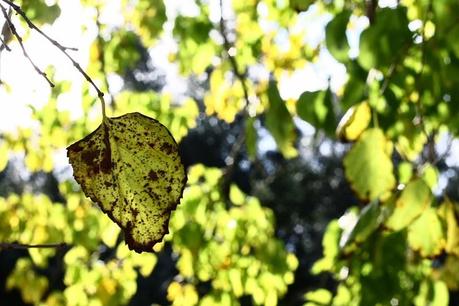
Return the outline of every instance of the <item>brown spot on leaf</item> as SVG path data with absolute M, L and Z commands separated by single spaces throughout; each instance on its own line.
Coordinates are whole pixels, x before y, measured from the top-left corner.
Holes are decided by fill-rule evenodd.
M 157 181 L 159 177 L 158 176 L 156 172 L 152 170 L 148 173 L 149 178 L 154 181 Z
M 160 150 L 164 152 L 168 155 L 172 154 L 175 151 L 173 146 L 170 144 L 166 142 L 162 143 L 162 144 L 160 148 Z

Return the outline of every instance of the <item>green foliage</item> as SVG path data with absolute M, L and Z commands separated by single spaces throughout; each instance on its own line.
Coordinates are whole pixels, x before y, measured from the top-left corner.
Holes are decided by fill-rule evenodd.
M 185 280 L 183 284 L 171 283 L 168 292 L 169 299 L 180 305 L 180 300 L 195 301 L 192 305 L 196 304 L 196 289 L 200 282 L 211 282 L 212 288 L 203 298 L 202 304 L 239 305 L 238 298 L 244 295 L 250 295 L 255 305 L 276 305 L 279 298 L 286 293 L 288 285 L 294 281 L 294 271 L 298 264 L 296 257 L 291 253 L 286 252 L 283 243 L 274 236 L 273 215 L 271 210 L 262 207 L 257 199 L 248 197 L 233 187 L 230 195 L 235 206 L 229 209 L 215 188 L 221 177 L 221 171 L 216 169 L 207 169 L 201 166 L 195 166 L 189 170 L 189 185 L 184 194 L 184 201 L 173 214 L 170 224 L 171 234 L 169 238 L 176 252 L 180 255 L 176 266 Z
M 294 274 L 303 258 L 289 250 L 277 231 L 274 214 L 262 201 L 239 190 L 230 179 L 233 168 L 215 169 L 199 165 L 189 168 L 190 180 L 184 191 L 183 202 L 172 215 L 169 229 L 156 222 L 147 228 L 160 228 L 161 235 L 145 236 L 143 229 L 134 235 L 145 245 L 170 230 L 164 242 L 155 246 L 154 251 L 171 250 L 177 274 L 167 285 L 167 298 L 172 305 L 240 305 L 247 297 L 255 305 L 283 305 L 282 297 L 300 296 L 305 305 L 431 305 L 446 306 L 459 288 L 459 205 L 455 196 L 449 197 L 444 182 L 452 183 L 445 157 L 457 153 L 443 144 L 445 137 L 455 141 L 459 133 L 459 30 L 457 24 L 458 2 L 454 0 L 432 1 L 399 1 L 391 8 L 378 6 L 381 1 L 320 1 L 234 0 L 226 3 L 230 8 L 220 21 L 219 1 L 197 1 L 189 13 L 180 5 L 176 12 L 169 2 L 157 0 L 123 0 L 116 24 L 104 23 L 113 10 L 110 1 L 85 0 L 81 23 L 83 39 L 77 56 L 95 83 L 111 96 L 106 112 L 111 118 L 136 111 L 162 122 L 178 142 L 184 138 L 200 117 L 215 115 L 233 127 L 242 122 L 244 135 L 233 143 L 241 144 L 236 159 L 247 152 L 254 169 L 263 165 L 262 152 L 256 152 L 265 140 L 257 128 L 261 126 L 273 137 L 283 158 L 308 156 L 309 151 L 296 124 L 303 120 L 313 126 L 317 136 L 325 135 L 348 143 L 343 146 L 332 144 L 337 151 L 345 150 L 342 161 L 346 178 L 357 197 L 351 209 L 329 223 L 322 239 L 323 256 L 312 265 L 311 273 L 317 276 L 330 275 L 335 283 L 320 289 L 323 283 L 295 284 Z M 35 305 L 125 305 L 131 303 L 139 281 L 152 275 L 157 259 L 155 254 L 136 254 L 123 244 L 120 229 L 85 197 L 74 181 L 65 177 L 60 179 L 58 201 L 32 185 L 0 196 L 0 243 L 67 244 L 62 248 L 32 248 L 20 254 L 6 278 L 4 290 L 18 290 L 23 301 Z M 22 159 L 29 172 L 59 173 L 62 166 L 59 155 L 66 147 L 97 128 L 101 117 L 94 91 L 74 80 L 60 81 L 62 67 L 56 67 L 56 71 L 46 70 L 57 86 L 49 92 L 48 101 L 30 101 L 30 125 L 8 132 L 0 131 L 0 171 L 8 170 L 9 158 Z M 168 59 L 191 84 L 182 98 L 168 92 L 134 91 L 127 81 L 115 90 L 108 80 L 127 80 L 145 62 L 148 50 L 167 47 Z M 303 92 L 299 98 L 288 92 L 285 97 L 279 91 L 286 79 L 309 65 L 320 68 L 324 48 L 346 68 L 346 80 L 342 87 Z M 47 32 L 60 15 L 66 1 L 23 1 L 16 1 L 34 23 Z M 118 147 L 110 155 L 117 164 L 126 160 L 140 168 L 157 170 L 167 158 L 158 151 L 155 156 L 145 157 L 144 143 Z M 28 46 L 31 29 L 13 13 L 13 19 L 33 60 L 40 57 L 39 52 Z M 132 202 L 128 206 L 118 207 L 117 219 L 126 230 L 136 219 Z M 331 22 L 321 25 L 326 32 L 323 41 L 310 43 L 316 28 L 303 25 L 318 16 Z M 183 170 L 173 186 L 164 181 L 150 186 L 154 192 L 174 187 L 174 205 L 165 203 L 165 211 L 173 208 L 184 176 Z M 92 175 L 83 189 L 109 194 L 110 201 L 121 196 L 97 182 L 97 175 Z M 5 82 L 1 92 L 16 98 L 18 93 L 31 90 L 26 84 L 11 87 Z M 131 172 L 118 169 L 105 182 L 133 181 Z M 158 206 L 146 206 L 152 202 L 148 197 L 139 207 L 151 209 L 147 223 L 162 219 L 155 214 Z M 112 122 L 110 126 L 134 143 L 132 135 L 146 128 L 136 125 L 126 134 Z M 349 52 L 360 31 L 358 53 Z M 142 194 L 144 181 L 136 181 L 133 189 Z M 369 24 L 363 30 L 356 21 L 367 18 Z M 93 136 L 104 142 L 101 127 Z M 269 193 L 276 192 L 256 185 L 254 189 Z M 296 211 L 289 206 L 282 209 L 296 216 Z M 1 255 L 10 255 L 11 249 L 1 249 Z M 9 45 L 16 51 L 21 47 L 12 41 Z M 287 290 L 304 290 L 289 295 Z M 268 170 L 265 181 L 273 179 Z M 2 69 L 2 79 L 10 73 Z M 128 198 L 129 189 L 120 198 Z M 67 100 L 77 106 L 67 107 Z M 111 203 L 103 209 L 112 210 Z

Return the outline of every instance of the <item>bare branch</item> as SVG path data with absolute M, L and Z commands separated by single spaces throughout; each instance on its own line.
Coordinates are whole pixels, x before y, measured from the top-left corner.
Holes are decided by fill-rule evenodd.
M 67 244 L 65 243 L 42 244 L 30 244 L 12 243 L 0 243 L 0 249 L 21 249 L 40 248 L 63 248 L 67 246 Z
M 49 36 L 37 27 L 26 15 L 19 5 L 16 4 L 9 0 L 0 0 L 7 4 L 18 14 L 23 18 L 29 27 L 31 29 L 36 31 L 50 42 L 55 46 L 71 61 L 74 66 L 84 77 L 92 86 L 96 91 L 99 98 L 102 104 L 102 109 L 103 117 L 106 118 L 104 94 L 98 87 L 90 77 L 82 68 L 79 63 L 75 61 L 71 55 L 66 50 L 75 50 L 74 48 L 70 48 L 62 46 L 61 44 Z
M 47 74 L 38 67 L 33 61 L 28 54 L 24 46 L 22 37 L 17 32 L 15 27 L 7 13 L 6 8 L 2 5 L 0 5 L 0 10 L 1 8 L 4 17 L 12 33 L 16 38 L 17 39 L 25 57 L 26 57 L 38 74 L 42 75 L 51 87 L 55 87 L 54 83 L 48 78 Z
M 245 103 L 243 109 L 243 116 L 247 117 L 248 113 L 247 109 L 250 103 L 246 78 L 245 73 L 241 72 L 234 54 L 229 50 L 235 48 L 229 40 L 227 34 L 227 30 L 225 21 L 223 17 L 224 10 L 223 7 L 223 0 L 219 0 L 220 12 L 219 31 L 223 39 L 223 47 L 230 64 L 233 72 L 238 81 L 241 83 Z M 229 185 L 230 179 L 234 172 L 235 164 L 237 156 L 244 144 L 246 139 L 244 131 L 241 131 L 237 137 L 226 160 L 226 167 L 222 178 L 221 185 L 222 190 L 225 195 L 229 193 Z

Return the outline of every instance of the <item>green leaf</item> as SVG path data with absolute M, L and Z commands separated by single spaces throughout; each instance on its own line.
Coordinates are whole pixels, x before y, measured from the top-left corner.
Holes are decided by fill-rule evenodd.
M 308 303 L 305 305 L 312 305 L 310 306 L 317 305 L 327 305 L 331 303 L 332 299 L 333 296 L 331 292 L 325 289 L 318 289 L 313 291 L 307 292 L 304 296 Z
M 389 67 L 399 55 L 404 46 L 408 44 L 411 38 L 411 33 L 408 28 L 408 20 L 406 14 L 406 8 L 399 6 L 395 9 L 385 8 L 377 11 L 375 18 L 375 23 L 361 33 L 360 42 L 360 50 L 358 61 L 362 67 L 368 70 L 375 68 L 379 69 Z
M 430 189 L 422 179 L 417 179 L 407 184 L 400 196 L 396 201 L 395 208 L 392 215 L 387 219 L 386 225 L 393 230 L 399 230 L 407 226 L 427 208 L 432 200 L 432 195 Z
M 162 124 L 155 120 L 138 113 L 131 113 L 115 118 L 105 118 L 102 124 L 91 134 L 67 148 L 70 162 L 73 168 L 76 181 L 81 185 L 85 195 L 91 198 L 115 222 L 123 229 L 128 246 L 137 252 L 148 251 L 152 252 L 152 247 L 161 240 L 168 231 L 168 223 L 171 211 L 175 209 L 182 195 L 186 180 L 185 170 L 180 158 L 177 145 L 171 134 Z
M 351 231 L 349 235 L 342 245 L 343 245 L 344 252 L 352 251 L 355 246 L 354 242 L 358 244 L 363 243 L 385 220 L 389 214 L 390 208 L 386 205 L 381 206 L 379 200 L 374 200 L 369 204 L 364 207 L 361 212 L 358 220 L 354 227 Z
M 438 169 L 433 165 L 429 163 L 426 163 L 423 168 L 422 171 L 421 175 L 423 179 L 432 190 L 438 185 L 439 175 Z
M 297 110 L 298 116 L 309 123 L 315 127 L 319 129 L 323 129 L 329 136 L 333 136 L 336 123 L 336 119 L 331 98 L 331 93 L 329 89 L 325 91 L 307 92 L 302 93 L 297 102 Z
M 296 139 L 296 132 L 292 117 L 287 108 L 285 103 L 280 96 L 276 82 L 273 81 L 269 83 L 268 92 L 268 96 L 269 106 L 266 112 L 266 122 L 265 120 L 266 127 L 270 132 L 274 138 L 279 149 L 284 156 L 289 157 L 296 155 L 296 151 L 293 146 L 293 143 Z
M 61 9 L 57 3 L 50 5 L 46 4 L 47 1 L 23 1 L 21 6 L 24 11 L 30 20 L 32 20 L 36 25 L 51 24 L 59 17 L 61 13 Z
M 350 183 L 353 189 L 361 199 L 372 200 L 384 197 L 386 193 L 392 190 L 395 186 L 395 179 L 393 173 L 393 165 L 391 159 L 392 148 L 391 144 L 385 137 L 382 130 L 374 128 L 365 131 L 353 147 L 344 158 L 344 164 L 346 177 Z
M 328 224 L 324 234 L 322 242 L 323 252 L 324 256 L 319 260 L 315 262 L 311 269 L 311 274 L 318 274 L 322 272 L 329 271 L 333 271 L 336 267 L 335 261 L 339 254 L 340 249 L 339 247 L 339 243 L 342 232 L 343 232 L 339 225 L 337 220 L 333 220 Z
M 399 180 L 398 178 L 399 183 L 403 184 L 407 184 L 409 182 L 413 175 L 413 164 L 412 164 L 408 162 L 401 162 L 398 166 L 398 172 Z
M 431 207 L 425 210 L 418 219 L 415 220 L 408 228 L 408 242 L 411 248 L 420 252 L 421 256 L 428 257 L 439 255 L 445 246 L 445 237 L 441 221 L 435 209 Z
M 351 15 L 351 11 L 344 10 L 340 13 L 336 15 L 332 21 L 327 24 L 326 29 L 326 45 L 328 50 L 335 58 L 337 61 L 344 62 L 348 60 L 348 53 L 350 48 L 347 40 L 346 33 L 347 26 L 349 19 Z

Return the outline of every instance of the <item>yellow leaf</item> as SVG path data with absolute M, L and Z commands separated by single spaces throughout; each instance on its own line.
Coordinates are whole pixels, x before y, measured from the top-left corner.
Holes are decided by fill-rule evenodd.
M 337 128 L 336 132 L 337 138 L 343 141 L 355 141 L 360 135 L 368 126 L 370 122 L 371 118 L 371 108 L 367 102 L 362 102 L 350 108 L 344 115 L 340 121 Z
M 119 117 L 111 118 L 105 118 L 101 125 L 91 134 L 67 148 L 70 162 L 73 168 L 76 181 L 81 185 L 85 195 L 97 203 L 106 214 L 123 229 L 128 247 L 137 252 L 147 251 L 151 252 L 154 245 L 161 240 L 168 231 L 168 224 L 171 211 L 175 209 L 181 199 L 186 181 L 185 170 L 178 153 L 178 146 L 171 134 L 162 124 L 155 120 L 138 113 L 130 113 Z

